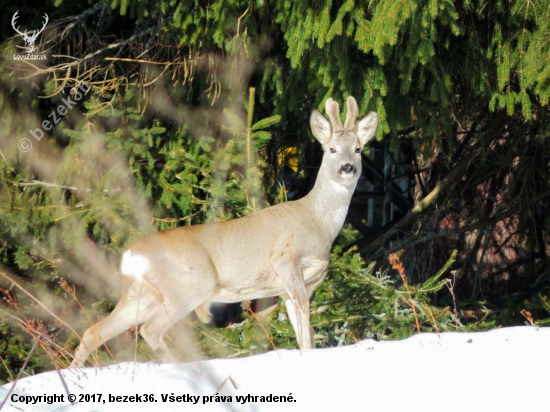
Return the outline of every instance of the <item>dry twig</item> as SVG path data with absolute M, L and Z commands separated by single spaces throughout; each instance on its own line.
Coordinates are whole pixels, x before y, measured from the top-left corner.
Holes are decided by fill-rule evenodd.
M 405 271 L 403 265 L 398 256 L 394 254 L 390 254 L 389 258 L 390 264 L 394 270 L 397 270 L 401 278 L 406 290 L 408 294 L 409 300 L 407 303 L 411 308 L 414 314 L 417 329 L 418 333 L 421 333 L 421 330 L 418 315 L 415 307 Z

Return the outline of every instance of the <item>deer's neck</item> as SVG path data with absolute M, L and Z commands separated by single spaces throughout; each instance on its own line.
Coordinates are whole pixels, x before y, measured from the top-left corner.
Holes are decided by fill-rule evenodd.
M 328 174 L 328 170 L 321 165 L 314 187 L 307 196 L 311 206 L 313 214 L 331 234 L 333 238 L 336 238 L 344 223 L 353 193 L 355 189 L 357 182 L 349 186 L 345 186 L 332 180 Z

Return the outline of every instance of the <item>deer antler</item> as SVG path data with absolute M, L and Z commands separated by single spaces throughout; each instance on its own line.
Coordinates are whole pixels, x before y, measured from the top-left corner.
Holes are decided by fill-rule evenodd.
M 16 21 L 19 16 L 18 15 L 18 11 L 16 11 L 12 18 L 12 26 L 16 32 L 22 36 L 26 41 L 29 40 L 34 41 L 44 30 L 46 26 L 49 21 L 49 17 L 46 13 L 44 14 L 45 20 L 41 29 L 37 31 L 38 30 L 33 30 L 33 32 L 31 36 L 27 36 L 26 30 L 24 33 L 19 30 L 19 26 L 16 27 Z
M 355 121 L 358 115 L 359 111 L 357 103 L 355 99 L 350 95 L 347 100 L 347 116 L 343 127 L 342 125 L 339 110 L 339 105 L 330 97 L 326 102 L 326 111 L 331 121 L 333 127 L 333 131 L 344 129 L 351 130 L 355 128 Z
M 46 27 L 46 25 L 50 20 L 50 19 L 46 13 L 44 13 L 44 16 L 46 19 L 43 24 L 42 27 L 38 33 L 34 34 L 34 30 L 32 37 L 37 38 L 39 34 L 43 32 Z
M 16 11 L 12 18 L 12 22 L 11 20 L 12 26 L 16 32 L 23 36 L 26 36 L 26 32 L 24 33 L 23 34 L 20 30 L 19 32 L 19 27 L 17 27 L 15 26 L 17 18 L 18 18 L 18 11 Z
M 345 121 L 344 128 L 349 130 L 354 129 L 355 125 L 355 121 L 358 115 L 359 111 L 357 103 L 355 99 L 351 96 L 349 96 L 347 100 L 347 110 L 348 108 L 347 116 Z
M 45 28 L 49 20 L 49 18 L 47 14 L 45 12 L 45 20 L 42 27 L 38 32 L 35 30 L 33 30 L 33 33 L 31 37 L 32 39 L 36 40 L 36 39 Z
M 338 130 L 343 128 L 340 118 L 339 113 L 339 106 L 337 102 L 336 102 L 331 98 L 330 98 L 326 101 L 325 108 L 326 112 L 331 120 L 333 131 L 334 132 Z

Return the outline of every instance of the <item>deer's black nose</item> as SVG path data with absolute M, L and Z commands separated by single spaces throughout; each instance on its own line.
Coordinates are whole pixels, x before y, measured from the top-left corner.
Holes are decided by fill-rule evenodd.
M 344 173 L 349 174 L 354 173 L 356 172 L 356 168 L 354 165 L 347 163 L 349 164 L 342 165 L 340 169 L 340 173 Z

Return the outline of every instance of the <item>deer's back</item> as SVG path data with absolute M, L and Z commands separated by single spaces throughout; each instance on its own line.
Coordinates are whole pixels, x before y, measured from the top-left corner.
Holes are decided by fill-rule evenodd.
M 309 261 L 328 261 L 330 248 L 333 241 L 319 223 L 309 215 L 306 202 L 294 201 L 270 207 L 241 218 L 228 221 L 168 229 L 142 238 L 128 249 L 133 253 L 142 254 L 150 260 L 154 271 L 155 263 L 160 264 L 166 269 L 166 262 L 170 261 L 174 271 L 183 273 L 193 271 L 216 276 L 219 287 L 218 301 L 235 301 L 242 300 L 244 294 L 249 298 L 264 296 L 272 296 L 283 292 L 273 268 L 273 262 L 287 253 L 297 265 L 308 265 Z M 254 291 L 254 296 L 247 296 L 247 290 Z M 158 275 L 171 277 L 176 275 L 162 273 Z

